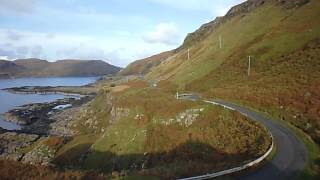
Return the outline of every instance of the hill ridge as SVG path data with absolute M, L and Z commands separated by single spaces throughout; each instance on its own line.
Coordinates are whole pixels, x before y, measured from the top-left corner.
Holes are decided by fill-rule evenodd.
M 69 76 L 99 76 L 111 74 L 114 74 L 121 70 L 121 68 L 110 64 L 102 60 L 94 60 L 66 59 L 58 60 L 54 62 L 50 62 L 46 60 L 35 58 L 28 58 L 26 59 L 18 59 L 11 61 L 2 60 L 0 63 L 0 71 L 2 75 L 2 78 L 15 77 L 57 77 L 62 76 L 60 77 Z

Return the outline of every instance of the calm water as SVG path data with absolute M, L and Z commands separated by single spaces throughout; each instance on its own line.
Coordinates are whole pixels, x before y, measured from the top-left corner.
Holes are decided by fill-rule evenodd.
M 31 94 L 15 94 L 2 90 L 0 90 L 0 127 L 10 130 L 14 130 L 21 129 L 21 127 L 14 123 L 8 122 L 4 120 L 3 113 L 15 108 L 15 107 L 20 106 L 25 104 L 34 103 L 51 102 L 65 97 L 64 95 L 54 94 L 45 95 Z M 7 79 L 0 79 L 0 89 L 8 88 L 26 86 L 80 86 L 95 82 L 99 78 L 95 77 L 62 77 L 60 78 L 29 78 Z

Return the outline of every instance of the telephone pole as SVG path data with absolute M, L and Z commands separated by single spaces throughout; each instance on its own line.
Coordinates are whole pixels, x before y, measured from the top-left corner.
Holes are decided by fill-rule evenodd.
M 188 61 L 190 58 L 190 49 L 188 47 Z
M 248 78 L 250 76 L 251 66 L 251 56 L 247 57 L 249 58 L 248 61 Z

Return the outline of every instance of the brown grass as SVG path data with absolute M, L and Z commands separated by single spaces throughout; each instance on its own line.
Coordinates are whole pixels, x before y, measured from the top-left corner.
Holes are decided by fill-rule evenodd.
M 50 180 L 71 180 L 69 179 L 77 180 L 90 178 L 91 179 L 105 179 L 104 175 L 97 172 L 81 171 L 64 170 L 62 171 L 52 168 L 44 166 L 37 165 L 29 165 L 18 162 L 6 160 L 0 160 L 0 175 L 1 173 L 0 179 L 5 180 L 26 180 L 24 179 L 33 180 L 37 180 L 41 179 Z

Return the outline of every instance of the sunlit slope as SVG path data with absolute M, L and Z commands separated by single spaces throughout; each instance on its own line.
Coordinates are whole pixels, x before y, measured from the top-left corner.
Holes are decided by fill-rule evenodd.
M 293 8 L 287 9 L 276 1 L 270 0 L 248 13 L 240 13 L 233 17 L 225 17 L 218 20 L 219 25 L 208 35 L 204 34 L 205 38 L 199 42 L 193 39 L 194 44 L 186 39 L 187 44 L 184 44 L 174 57 L 163 63 L 150 73 L 149 77 L 153 78 L 166 77 L 171 77 L 174 82 L 181 84 L 185 84 L 193 80 L 204 76 L 220 66 L 224 61 L 233 61 L 232 66 L 243 69 L 241 71 L 242 75 L 247 65 L 247 56 L 252 55 L 255 59 L 255 65 L 259 67 L 272 58 L 289 53 L 300 48 L 312 39 L 319 37 L 320 33 L 320 24 L 318 23 L 320 12 L 319 1 L 313 1 L 299 8 Z M 187 59 L 187 49 L 190 48 L 190 60 Z M 222 48 L 219 47 L 219 36 L 221 36 L 222 42 Z M 198 36 L 201 40 L 201 35 Z
M 154 67 L 159 65 L 161 62 L 165 60 L 175 52 L 173 51 L 167 51 L 147 58 L 135 61 L 127 66 L 126 68 L 119 72 L 121 73 L 118 74 L 123 75 L 143 75 L 149 73 Z
M 167 79 L 174 83 L 182 90 L 200 92 L 208 97 L 218 97 L 235 101 L 249 105 L 265 111 L 277 117 L 291 122 L 311 135 L 315 140 L 319 142 L 320 116 L 319 88 L 320 80 L 320 25 L 319 21 L 320 13 L 320 1 L 314 0 L 307 1 L 303 0 L 291 1 L 284 1 L 268 0 L 262 1 L 256 0 L 245 3 L 234 8 L 225 16 L 205 25 L 197 31 L 187 37 L 184 43 L 173 56 L 156 67 L 147 77 L 151 79 Z M 252 56 L 250 77 L 247 76 L 248 62 L 248 56 Z M 187 48 L 190 48 L 190 59 L 187 58 Z M 219 37 L 221 37 L 222 46 L 220 49 Z

